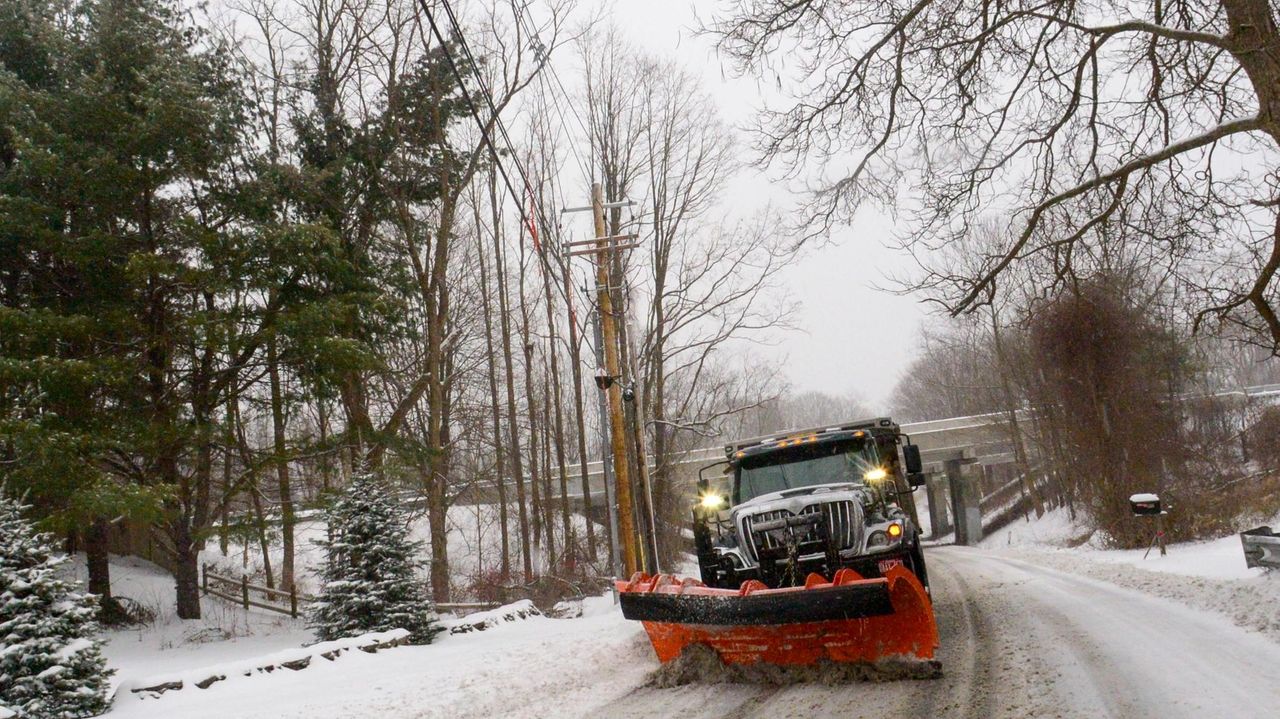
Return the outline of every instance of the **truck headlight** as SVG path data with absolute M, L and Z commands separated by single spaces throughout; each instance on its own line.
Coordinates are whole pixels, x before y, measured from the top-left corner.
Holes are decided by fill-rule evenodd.
M 868 536 L 867 543 L 867 548 L 870 549 L 886 547 L 897 543 L 901 540 L 903 533 L 903 525 L 898 522 L 891 522 L 882 529 L 875 530 Z
M 701 507 L 708 510 L 718 510 L 724 506 L 725 502 L 724 496 L 712 493 L 702 495 L 700 502 Z

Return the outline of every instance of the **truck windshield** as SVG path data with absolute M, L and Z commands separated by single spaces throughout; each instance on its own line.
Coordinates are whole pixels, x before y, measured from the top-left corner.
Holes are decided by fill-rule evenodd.
M 875 467 L 874 444 L 867 447 L 860 441 L 845 443 L 802 446 L 786 452 L 745 459 L 739 467 L 733 500 L 735 504 L 748 500 L 760 495 L 784 490 L 831 483 L 862 483 L 866 472 Z

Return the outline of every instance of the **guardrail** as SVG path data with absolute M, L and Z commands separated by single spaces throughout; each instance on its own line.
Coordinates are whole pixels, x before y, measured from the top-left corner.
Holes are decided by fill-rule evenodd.
M 1275 534 L 1269 526 L 1264 526 L 1245 531 L 1240 534 L 1247 567 L 1280 568 L 1280 537 Z

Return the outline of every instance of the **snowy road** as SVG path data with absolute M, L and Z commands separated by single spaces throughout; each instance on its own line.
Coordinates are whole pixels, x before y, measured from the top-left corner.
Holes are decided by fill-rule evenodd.
M 793 686 L 780 689 L 731 685 L 692 685 L 676 689 L 640 689 L 606 706 L 593 707 L 583 716 L 652 717 L 655 713 L 683 718 L 881 717 L 898 716 L 977 718 L 994 717 L 1196 717 L 1272 717 L 1280 706 L 1280 645 L 1236 627 L 1223 618 L 1106 584 L 971 550 L 946 547 L 928 552 L 942 644 L 943 679 L 839 686 Z
M 1274 718 L 1280 705 L 1280 643 L 1237 626 L 1221 615 L 1073 574 L 1067 574 L 981 550 L 943 547 L 927 550 L 942 644 L 943 678 L 931 680 L 776 687 L 701 683 L 670 689 L 649 688 L 645 682 L 658 665 L 638 624 L 624 621 L 606 598 L 591 601 L 587 617 L 571 620 L 535 619 L 478 634 L 449 637 L 431 646 L 400 648 L 372 655 L 358 652 L 299 671 L 230 679 L 203 690 L 189 688 L 151 700 L 128 695 L 118 698 L 111 719 L 327 718 L 373 716 L 391 719 L 514 719 L 676 716 L 680 718 L 904 717 L 972 719 L 992 717 Z M 1280 626 L 1280 595 L 1272 599 Z

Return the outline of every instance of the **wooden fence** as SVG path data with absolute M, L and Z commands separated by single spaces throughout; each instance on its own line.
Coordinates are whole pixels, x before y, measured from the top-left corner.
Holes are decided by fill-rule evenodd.
M 288 615 L 294 618 L 298 617 L 300 602 L 313 601 L 312 597 L 297 594 L 296 587 L 291 586 L 287 591 L 250 583 L 244 573 L 238 578 L 218 574 L 210 570 L 209 564 L 202 564 L 202 592 L 242 605 L 246 609 L 253 607 Z M 251 597 L 251 592 L 259 593 L 260 598 Z
M 299 606 L 315 601 L 314 597 L 298 593 L 295 586 L 285 590 L 250 583 L 246 574 L 241 574 L 238 578 L 219 574 L 211 570 L 209 564 L 203 564 L 201 586 L 204 593 L 238 604 L 246 609 L 253 607 L 288 615 L 294 618 L 299 616 Z M 477 602 L 473 603 L 438 603 L 434 605 L 438 611 L 462 614 L 496 608 L 501 605 L 495 602 Z

